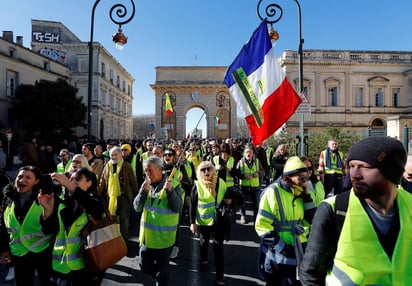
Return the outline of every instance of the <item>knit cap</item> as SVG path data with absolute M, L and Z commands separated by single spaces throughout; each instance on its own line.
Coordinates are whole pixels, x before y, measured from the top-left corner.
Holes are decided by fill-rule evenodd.
M 390 137 L 380 136 L 374 136 L 365 138 L 353 145 L 350 149 L 347 161 L 348 163 L 352 160 L 358 160 L 363 161 L 369 164 L 374 168 L 377 168 L 382 174 L 384 176 L 395 184 L 399 184 L 403 174 L 407 156 L 406 151 L 402 143 L 398 140 Z
M 292 156 L 286 161 L 283 172 L 283 176 L 289 176 L 302 172 L 307 172 L 308 170 L 306 165 L 301 161 L 299 157 L 295 156 Z

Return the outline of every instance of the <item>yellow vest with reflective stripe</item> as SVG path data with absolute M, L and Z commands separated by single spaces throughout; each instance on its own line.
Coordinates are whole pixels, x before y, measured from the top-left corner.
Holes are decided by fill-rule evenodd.
M 179 216 L 179 212 L 173 212 L 168 206 L 168 201 L 167 194 L 164 195 L 159 204 L 159 197 L 161 192 L 157 192 L 155 197 L 152 201 L 152 189 L 147 196 L 142 215 L 139 238 L 140 245 L 144 244 L 146 247 L 154 249 L 162 249 L 170 247 L 174 245 L 176 237 L 176 233 L 178 226 Z M 180 184 L 177 180 L 174 179 L 171 185 L 175 186 Z
M 333 156 L 330 153 L 331 169 L 329 169 L 326 165 L 326 150 L 324 150 L 323 152 L 322 150 L 324 161 L 324 174 L 343 174 L 343 168 L 341 168 L 337 167 L 337 155 Z M 338 151 L 339 154 L 341 159 L 343 160 L 343 153 L 340 151 Z M 344 163 L 342 160 L 342 164 Z
M 57 165 L 56 170 L 57 173 L 62 174 L 63 174 L 69 171 L 72 161 L 73 160 L 68 160 L 68 161 L 65 166 L 63 166 L 63 162 L 61 162 Z
M 198 192 L 198 204 L 196 212 L 196 223 L 199 225 L 206 225 L 210 226 L 214 224 L 215 210 L 219 207 L 222 202 L 225 195 L 227 189 L 224 181 L 219 178 L 219 188 L 217 192 L 217 199 L 213 198 L 213 197 L 204 185 L 198 181 L 194 181 Z
M 231 176 L 230 171 L 226 170 L 218 171 L 220 172 L 225 172 L 225 180 L 226 186 L 227 188 L 235 186 L 234 185 L 234 178 Z M 231 156 L 229 156 L 226 163 L 226 167 L 233 169 L 234 167 L 234 158 Z M 214 166 L 219 165 L 219 162 L 220 156 L 216 156 L 213 158 Z
M 59 231 L 56 237 L 54 245 L 52 257 L 53 259 L 52 261 L 53 269 L 58 272 L 66 274 L 73 270 L 78 270 L 84 268 L 84 262 L 81 251 L 81 246 L 82 246 L 80 234 L 81 230 L 85 227 L 88 221 L 87 214 L 84 212 L 74 221 L 70 228 L 68 233 L 66 232 L 64 224 L 61 218 L 60 211 L 65 208 L 65 204 L 60 204 L 58 217 L 59 219 Z
M 242 158 L 239 163 L 240 165 L 240 170 L 241 174 L 249 174 L 251 175 L 259 171 L 259 161 L 256 157 L 253 162 L 252 168 L 249 168 L 248 163 L 247 165 L 244 158 Z M 244 187 L 250 187 L 248 186 L 255 187 L 259 187 L 259 177 L 254 177 L 250 179 L 246 179 L 244 178 L 240 179 L 240 185 Z
M 4 222 L 9 234 L 10 242 L 9 242 L 11 253 L 16 256 L 23 256 L 29 252 L 38 253 L 47 248 L 50 244 L 51 235 L 46 235 L 41 231 L 40 220 L 43 210 L 42 206 L 41 206 L 35 202 L 33 202 L 21 226 L 15 215 L 15 203 L 13 202 L 10 206 L 6 207 L 4 214 Z
M 332 271 L 326 278 L 327 285 L 372 285 L 391 286 L 412 285 L 412 265 L 410 261 L 410 255 L 412 251 L 412 233 L 411 229 L 412 223 L 412 196 L 404 190 L 398 189 L 397 205 L 398 205 L 400 224 L 400 230 L 391 260 L 387 255 L 380 243 L 378 237 L 371 221 L 366 211 L 359 200 L 352 191 L 349 198 L 349 204 L 339 240 Z M 334 207 L 335 197 L 332 197 L 325 200 Z
M 293 193 L 287 191 L 282 188 L 276 183 L 266 188 L 260 200 L 255 226 L 255 230 L 259 236 L 275 230 L 275 225 L 278 233 L 283 242 L 288 245 L 294 245 L 294 236 L 291 231 L 292 227 L 296 225 L 300 225 L 303 226 L 304 212 L 304 205 L 302 197 L 296 198 Z M 280 212 L 280 205 L 276 197 L 274 188 L 278 188 L 282 208 L 285 216 L 286 224 L 284 225 L 280 225 L 281 221 Z M 307 242 L 307 231 L 299 236 L 299 240 L 302 242 Z

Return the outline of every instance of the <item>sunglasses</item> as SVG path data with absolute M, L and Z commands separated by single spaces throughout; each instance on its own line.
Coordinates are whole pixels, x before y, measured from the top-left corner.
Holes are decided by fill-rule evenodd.
M 169 157 L 173 156 L 173 154 L 171 153 L 164 153 L 164 156 Z
M 212 168 L 211 167 L 207 167 L 205 168 L 201 168 L 200 171 L 203 172 L 207 171 L 210 172 Z
M 67 156 L 67 154 L 60 154 L 59 157 L 63 157 Z
M 302 182 L 304 182 L 309 180 L 309 177 L 307 176 L 298 176 L 298 180 Z
M 80 165 L 81 161 L 77 160 L 74 160 L 71 162 L 75 163 L 79 163 Z
M 189 149 L 189 151 L 196 151 L 196 149 Z

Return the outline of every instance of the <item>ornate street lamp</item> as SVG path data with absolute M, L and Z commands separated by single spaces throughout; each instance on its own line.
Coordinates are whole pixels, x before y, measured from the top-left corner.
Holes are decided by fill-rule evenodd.
M 260 14 L 261 8 L 260 6 L 263 0 L 259 0 L 257 7 L 257 13 L 260 19 L 268 18 L 267 21 L 271 26 L 269 33 L 271 39 L 275 41 L 279 39 L 279 35 L 277 31 L 273 29 L 273 24 L 279 21 L 283 15 L 283 11 L 280 5 L 272 3 L 265 7 L 265 17 L 262 17 L 261 12 Z M 299 96 L 303 91 L 303 46 L 304 40 L 302 37 L 301 9 L 300 4 L 298 0 L 294 0 L 297 6 L 298 12 L 298 22 L 299 44 L 298 54 L 299 76 Z M 304 117 L 303 113 L 300 113 L 299 124 L 299 131 L 301 143 L 300 146 L 300 156 L 305 155 L 305 150 L 303 142 L 304 134 Z
M 112 22 L 119 25 L 118 31 L 113 37 L 113 41 L 115 42 L 117 49 L 122 49 L 127 42 L 127 38 L 122 32 L 121 28 L 123 24 L 127 24 L 133 19 L 135 12 L 135 7 L 134 0 L 129 0 L 132 6 L 132 10 L 130 14 L 129 14 L 126 6 L 119 3 L 112 6 L 109 13 L 109 16 Z M 94 18 L 95 10 L 97 6 L 101 0 L 96 0 L 94 4 L 92 9 L 91 20 L 90 39 L 89 44 L 89 56 L 88 79 L 88 91 L 87 114 L 87 137 L 88 141 L 91 141 L 92 123 L 92 90 L 93 82 L 92 84 L 93 70 L 93 44 L 94 22 Z

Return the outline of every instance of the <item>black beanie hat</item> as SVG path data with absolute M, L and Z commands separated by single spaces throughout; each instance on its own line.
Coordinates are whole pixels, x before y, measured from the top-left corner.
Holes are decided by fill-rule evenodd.
M 353 145 L 350 149 L 347 161 L 348 163 L 352 160 L 358 160 L 363 161 L 369 164 L 374 168 L 376 168 L 387 178 L 395 184 L 399 184 L 403 175 L 405 163 L 406 163 L 407 155 L 406 151 L 402 143 L 398 140 L 390 137 L 378 136 L 373 136 L 364 139 Z

